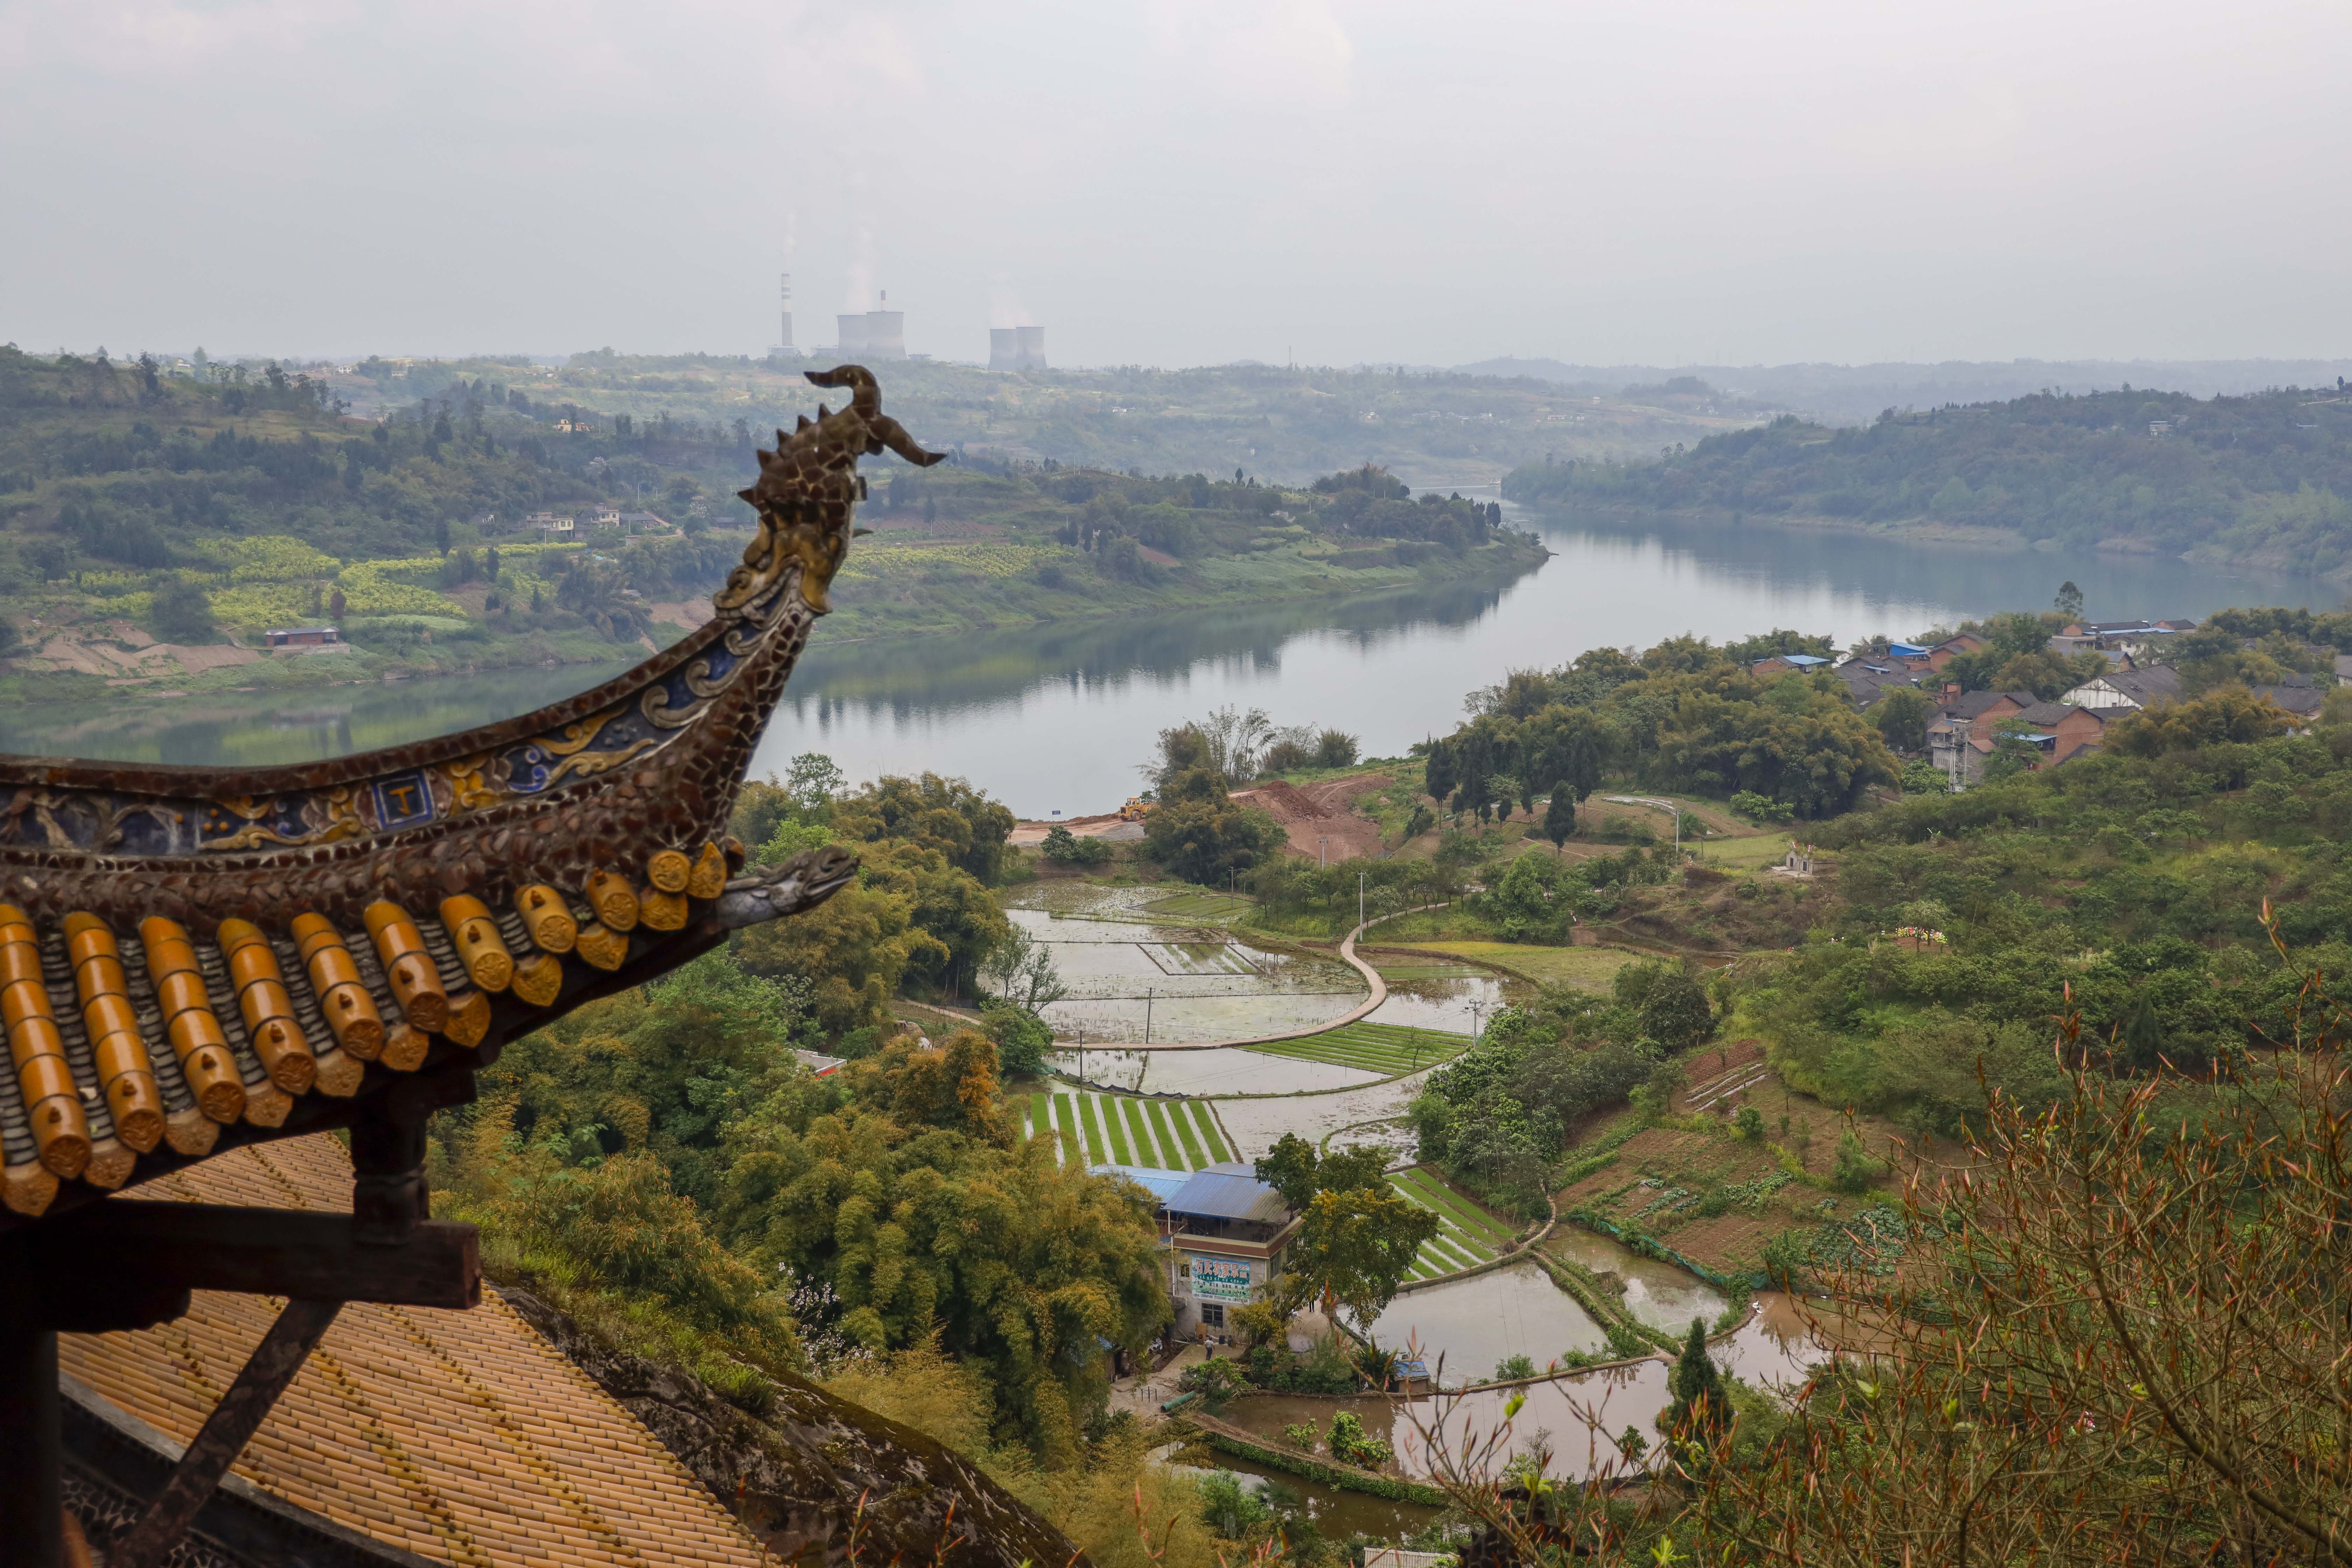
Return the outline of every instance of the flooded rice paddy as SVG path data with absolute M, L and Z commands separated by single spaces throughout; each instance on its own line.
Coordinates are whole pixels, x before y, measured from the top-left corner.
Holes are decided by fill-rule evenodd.
M 1370 1336 L 1379 1345 L 1415 1348 L 1444 1387 L 1492 1379 L 1497 1363 L 1509 1356 L 1525 1353 L 1539 1369 L 1570 1351 L 1601 1354 L 1607 1345 L 1603 1330 L 1536 1264 L 1528 1260 L 1458 1281 L 1399 1294 L 1371 1326 Z
M 1395 1541 L 1423 1528 L 1440 1517 L 1438 1509 L 1331 1487 L 1202 1445 L 1177 1447 L 1165 1453 L 1164 1462 L 1185 1468 L 1231 1473 L 1263 1487 L 1270 1484 L 1294 1495 L 1319 1533 L 1328 1540 L 1342 1540 L 1360 1533 L 1380 1541 Z
M 1655 1447 L 1655 1418 L 1669 1402 L 1669 1363 L 1662 1357 L 1512 1387 L 1446 1392 L 1409 1401 L 1256 1394 L 1228 1405 L 1226 1421 L 1278 1440 L 1283 1426 L 1312 1420 L 1325 1424 L 1338 1408 L 1354 1410 L 1370 1434 L 1391 1442 L 1402 1473 L 1420 1479 L 1432 1475 L 1437 1445 L 1458 1455 L 1508 1425 L 1497 1461 L 1542 1439 L 1553 1452 L 1553 1474 L 1578 1477 L 1593 1474 L 1618 1463 L 1614 1436 L 1632 1425 Z M 1482 1324 L 1476 1309 L 1480 1289 L 1507 1271 L 1499 1271 L 1397 1299 L 1390 1313 L 1421 1297 L 1456 1299 L 1413 1313 L 1448 1338 L 1426 1348 L 1447 1351 L 1447 1381 L 1454 1381 L 1455 1355 L 1490 1357 L 1478 1372 L 1491 1376 L 1495 1356 L 1525 1352 L 1540 1363 L 1546 1356 L 1534 1345 L 1568 1321 L 1551 1314 L 1529 1293 L 1516 1328 Z M 1780 1293 L 1767 1293 L 1737 1331 L 1716 1343 L 1712 1354 L 1719 1367 L 1760 1387 L 1791 1387 L 1802 1382 L 1811 1364 L 1830 1355 L 1829 1344 L 1813 1334 L 1795 1303 Z M 1505 1404 L 1517 1394 L 1525 1402 L 1516 1417 L 1506 1417 Z
M 1727 1305 L 1727 1297 L 1713 1286 L 1671 1265 L 1633 1253 L 1612 1239 L 1573 1226 L 1562 1225 L 1546 1240 L 1543 1249 L 1556 1257 L 1580 1263 L 1606 1279 L 1612 1277 L 1623 1284 L 1623 1306 L 1638 1321 L 1661 1330 L 1685 1331 L 1695 1317 L 1712 1324 Z
M 1151 886 L 1113 887 L 1055 879 L 1017 889 L 1005 900 L 1010 916 L 1048 950 L 1070 994 L 1043 1010 L 1058 1039 L 1110 1045 L 1168 1045 L 1209 1042 L 1307 1030 L 1332 1023 L 1361 1005 L 1369 992 L 1362 975 L 1332 954 L 1267 947 L 1168 911 L 1197 905 L 1201 898 Z M 1372 1019 L 1386 1024 L 1468 1035 L 1476 1020 L 1530 989 L 1519 982 L 1489 975 L 1453 973 L 1395 981 Z

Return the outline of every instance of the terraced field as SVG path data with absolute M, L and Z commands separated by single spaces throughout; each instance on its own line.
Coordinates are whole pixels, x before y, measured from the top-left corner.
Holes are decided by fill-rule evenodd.
M 1416 1168 L 1391 1174 L 1391 1183 L 1402 1197 L 1438 1213 L 1442 1226 L 1440 1234 L 1423 1247 L 1410 1277 L 1414 1279 L 1426 1279 L 1475 1266 L 1496 1258 L 1513 1235 L 1507 1226 L 1458 1194 L 1423 1170 Z
M 1359 1021 L 1318 1034 L 1250 1047 L 1253 1050 L 1375 1071 L 1387 1075 L 1400 1074 L 1440 1063 L 1460 1053 L 1472 1043 L 1466 1035 L 1412 1026 Z
M 1082 1091 L 1029 1094 L 1022 1105 L 1024 1136 L 1057 1138 L 1061 1162 L 1091 1165 L 1108 1163 L 1185 1173 L 1234 1159 L 1205 1101 L 1191 1100 L 1158 1100 Z

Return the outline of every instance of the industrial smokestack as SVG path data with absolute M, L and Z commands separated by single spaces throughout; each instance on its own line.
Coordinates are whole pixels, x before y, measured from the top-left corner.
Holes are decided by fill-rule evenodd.
M 781 274 L 781 327 L 779 342 L 779 353 L 794 353 L 791 274 L 786 271 Z

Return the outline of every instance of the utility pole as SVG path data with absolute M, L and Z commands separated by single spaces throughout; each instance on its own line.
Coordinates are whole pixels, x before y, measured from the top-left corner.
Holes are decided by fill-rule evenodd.
M 1085 1083 L 1084 1060 L 1085 1048 L 1083 1025 L 1078 1027 L 1077 1046 L 1079 1061 L 1078 1066 L 1078 1079 L 1081 1085 Z
M 1154 988 L 1147 987 L 1147 1020 L 1144 1043 L 1148 1045 L 1150 1038 L 1151 1015 L 1154 994 Z
M 1474 1016 L 1474 1026 L 1472 1041 L 1473 1048 L 1477 1044 L 1480 1035 L 1481 1014 L 1491 1005 L 1483 1002 L 1474 1001 L 1467 1005 Z
M 1359 931 L 1365 925 L 1365 895 L 1367 873 L 1360 871 L 1360 908 Z
M 1319 867 L 1328 868 L 1328 836 L 1318 836 Z

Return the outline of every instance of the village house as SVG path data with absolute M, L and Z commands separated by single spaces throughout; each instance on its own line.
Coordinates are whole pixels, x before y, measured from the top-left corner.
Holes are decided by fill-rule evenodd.
M 331 625 L 323 626 L 266 630 L 263 635 L 265 646 L 270 648 L 310 648 L 342 646 L 342 639 L 339 629 Z
M 2194 620 L 2142 620 L 2110 622 L 2074 621 L 2050 637 L 2048 647 L 2062 654 L 2091 650 L 2128 655 L 2137 663 L 2160 657 L 2164 643 L 2172 637 L 2195 627 Z
M 1227 1162 L 1186 1173 L 1113 1164 L 1092 1165 L 1093 1173 L 1118 1175 L 1141 1186 L 1155 1197 L 1176 1338 L 1225 1333 L 1229 1309 L 1263 1300 L 1301 1222 L 1273 1186 L 1257 1179 L 1251 1164 Z
M 1926 664 L 1928 668 L 1939 672 L 1954 658 L 1962 654 L 1979 651 L 1989 645 L 1983 637 L 1974 633 L 1963 632 L 1935 644 L 1926 649 Z
M 1802 654 L 1782 654 L 1754 661 L 1750 666 L 1751 673 L 1759 677 L 1774 676 L 1789 673 L 1809 673 L 1830 667 L 1831 660 L 1823 657 Z
M 1895 668 L 1886 664 L 1856 658 L 1837 667 L 1835 672 L 1846 686 L 1849 698 L 1857 710 L 1866 710 L 1875 705 L 1887 689 L 1898 687 L 1918 687 L 1919 675 L 1912 670 Z
M 2284 710 L 2296 720 L 2298 732 L 2306 732 L 2316 721 L 2325 703 L 2326 691 L 2307 677 L 2276 685 L 2262 685 L 2252 688 L 2253 695 Z
M 2026 764 L 2031 771 L 2059 765 L 2101 748 L 2106 724 L 2130 710 L 2088 708 L 2060 701 L 2039 700 L 2030 692 L 1975 692 L 1952 699 L 1928 728 L 1928 761 L 1948 777 L 1956 792 L 1979 783 L 2005 735 L 2032 748 L 2036 755 Z
M 674 525 L 658 515 L 646 511 L 625 511 L 617 515 L 618 523 L 628 534 L 653 533 L 667 533 L 674 531 Z
M 527 526 L 545 535 L 568 537 L 576 532 L 576 521 L 572 517 L 544 511 L 531 513 L 527 521 Z
M 2087 708 L 2135 710 L 2181 700 L 2182 686 L 2178 669 L 2167 665 L 2151 665 L 2114 671 L 2076 687 L 2063 695 L 2061 701 Z

